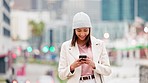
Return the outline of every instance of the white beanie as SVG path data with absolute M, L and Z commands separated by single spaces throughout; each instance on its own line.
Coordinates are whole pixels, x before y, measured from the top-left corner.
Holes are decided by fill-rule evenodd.
M 73 23 L 72 27 L 73 29 L 86 27 L 90 27 L 91 28 L 92 27 L 91 23 L 90 18 L 87 14 L 83 12 L 80 12 L 76 14 L 75 15 L 73 18 Z

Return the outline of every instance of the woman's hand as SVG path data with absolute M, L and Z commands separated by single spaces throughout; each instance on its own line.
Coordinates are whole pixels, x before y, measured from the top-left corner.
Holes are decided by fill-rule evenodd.
M 97 68 L 95 67 L 95 63 L 88 57 L 84 60 L 79 59 L 72 63 L 70 67 L 70 71 L 74 71 L 75 69 L 76 68 L 82 65 L 83 64 L 87 64 L 93 68 L 93 69 Z
M 76 68 L 80 66 L 82 66 L 80 65 L 85 63 L 85 62 L 80 60 L 79 58 L 78 60 L 77 60 L 71 64 L 70 69 L 70 71 L 72 71 Z
M 95 63 L 88 57 L 87 57 L 85 62 L 84 63 L 89 65 L 90 66 L 94 69 L 96 68 L 95 65 Z

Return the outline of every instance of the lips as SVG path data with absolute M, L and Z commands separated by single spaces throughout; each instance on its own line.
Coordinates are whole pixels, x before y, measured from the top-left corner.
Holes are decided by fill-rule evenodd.
M 84 37 L 78 37 L 82 40 L 84 40 L 86 38 Z

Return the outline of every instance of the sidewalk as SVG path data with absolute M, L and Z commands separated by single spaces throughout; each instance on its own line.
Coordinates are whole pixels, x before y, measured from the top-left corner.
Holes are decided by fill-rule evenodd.
M 142 62 L 143 62 L 143 61 L 135 59 L 126 59 L 122 60 L 122 66 L 117 67 L 113 66 L 115 67 L 112 66 L 112 74 L 109 76 L 105 77 L 105 79 L 106 83 L 139 83 L 139 63 Z

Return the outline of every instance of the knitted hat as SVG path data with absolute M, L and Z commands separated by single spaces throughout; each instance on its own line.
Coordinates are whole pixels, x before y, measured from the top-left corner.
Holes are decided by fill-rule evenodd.
M 92 27 L 91 23 L 90 18 L 87 14 L 83 12 L 80 12 L 76 14 L 75 15 L 73 18 L 73 23 L 72 27 L 73 29 L 85 27 L 90 27 L 91 28 Z

